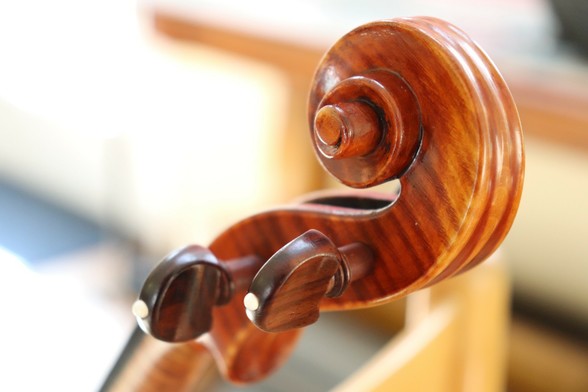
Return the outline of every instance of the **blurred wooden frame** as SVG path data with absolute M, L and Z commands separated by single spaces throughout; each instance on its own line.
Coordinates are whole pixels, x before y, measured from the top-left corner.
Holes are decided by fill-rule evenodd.
M 508 276 L 503 262 L 495 255 L 492 259 L 464 274 L 409 296 L 407 304 L 406 324 L 403 330 L 396 336 L 370 361 L 336 388 L 336 392 L 377 391 L 433 391 L 437 392 L 476 391 L 486 392 L 503 391 L 505 387 L 507 339 L 509 323 L 510 287 Z

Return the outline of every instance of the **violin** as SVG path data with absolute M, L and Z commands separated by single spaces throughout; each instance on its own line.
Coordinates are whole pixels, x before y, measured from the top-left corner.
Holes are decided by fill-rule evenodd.
M 287 361 L 303 328 L 317 321 L 321 311 L 337 311 L 361 308 L 392 301 L 466 271 L 488 258 L 500 245 L 513 223 L 521 196 L 524 173 L 523 137 L 517 111 L 507 85 L 490 59 L 464 32 L 444 21 L 426 16 L 378 21 L 358 27 L 341 38 L 326 53 L 319 64 L 309 91 L 308 116 L 311 143 L 323 168 L 343 184 L 356 189 L 369 188 L 397 178 L 401 188 L 395 193 L 348 191 L 313 195 L 298 204 L 259 213 L 232 225 L 206 247 L 193 244 L 169 254 L 148 276 L 132 309 L 140 325 L 102 390 L 193 390 L 199 381 L 199 372 L 213 361 L 226 379 L 240 385 L 262 380 Z

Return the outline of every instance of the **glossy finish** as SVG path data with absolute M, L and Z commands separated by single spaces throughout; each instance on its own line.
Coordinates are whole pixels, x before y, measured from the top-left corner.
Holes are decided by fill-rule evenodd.
M 340 296 L 323 297 L 324 284 L 338 269 L 330 261 L 318 278 L 321 296 L 312 294 L 311 310 L 320 297 L 320 310 L 341 310 L 368 306 L 396 299 L 470 268 L 488 257 L 500 244 L 513 222 L 522 190 L 524 159 L 521 130 L 515 105 L 503 80 L 489 59 L 463 32 L 448 23 L 432 18 L 408 18 L 377 22 L 362 26 L 346 35 L 331 48 L 320 63 L 311 89 L 308 117 L 313 141 L 322 165 L 342 182 L 355 187 L 366 187 L 399 177 L 401 195 L 371 194 L 331 196 L 288 208 L 265 212 L 236 223 L 213 241 L 209 250 L 229 268 L 233 261 L 253 255 L 260 260 L 268 260 L 288 243 L 309 230 L 318 230 L 337 246 L 360 243 L 373 253 L 373 266 L 362 278 L 350 282 Z M 236 288 L 227 305 L 212 308 L 214 322 L 209 332 L 198 339 L 213 355 L 219 368 L 226 378 L 238 384 L 263 379 L 286 360 L 294 346 L 300 330 L 272 333 L 261 331 L 246 318 L 243 303 L 247 288 Z M 303 291 L 307 282 L 301 274 L 296 274 L 296 279 L 290 283 L 293 290 Z M 283 313 L 270 311 L 265 315 L 283 320 Z M 280 287 L 267 276 L 267 287 Z M 271 294 L 262 300 L 271 301 Z
M 402 191 L 397 199 L 392 195 L 366 195 L 357 203 L 349 196 L 339 203 L 336 197 L 329 197 L 331 205 L 307 204 L 260 214 L 238 223 L 217 238 L 210 247 L 220 258 L 229 259 L 245 254 L 255 254 L 267 260 L 285 244 L 312 228 L 322 232 L 335 244 L 364 243 L 375 253 L 373 272 L 351 284 L 340 297 L 322 299 L 321 310 L 350 309 L 392 300 L 472 267 L 486 258 L 497 248 L 510 228 L 516 212 L 522 188 L 524 160 L 521 129 L 514 103 L 502 78 L 485 54 L 460 30 L 440 20 L 428 18 L 414 18 L 372 23 L 352 31 L 333 46 L 319 64 L 309 102 L 309 124 L 314 125 L 317 109 L 333 89 L 355 89 L 354 78 L 378 69 L 394 75 L 411 91 L 401 89 L 405 96 L 396 99 L 398 110 L 388 128 L 408 130 L 408 138 L 414 138 L 414 117 L 419 119 L 421 133 L 417 151 L 409 165 L 399 165 L 391 171 L 386 155 L 379 151 L 366 158 L 352 157 L 361 163 L 373 159 L 376 170 L 354 170 L 346 159 L 328 159 L 319 152 L 322 164 L 344 182 L 372 183 L 376 177 L 381 179 L 399 177 Z M 223 330 L 212 328 L 208 343 L 229 379 L 244 381 L 261 378 L 288 356 L 284 341 L 296 339 L 296 331 L 275 335 L 251 330 L 243 315 L 242 295 L 240 302 L 229 304 L 227 309 L 216 309 L 215 319 L 223 319 Z M 230 343 L 226 336 L 235 336 L 246 331 L 263 347 Z M 376 209 L 352 208 L 366 204 L 378 205 Z M 411 95 L 416 98 L 419 112 L 415 115 Z M 275 362 L 268 358 L 266 349 L 276 353 Z M 406 152 L 402 134 L 397 138 Z M 404 107 L 411 108 L 405 116 Z
M 354 243 L 338 249 L 325 235 L 315 230 L 309 230 L 283 247 L 266 262 L 254 278 L 245 300 L 245 305 L 249 319 L 262 330 L 269 332 L 279 332 L 309 325 L 318 320 L 320 303 L 323 297 L 337 297 L 343 294 L 350 282 L 360 279 L 368 274 L 373 266 L 373 254 L 368 247 L 360 243 Z
M 338 75 L 337 65 L 343 60 L 357 62 L 364 55 L 353 46 L 351 50 L 347 44 L 333 47 L 323 62 L 317 74 L 310 99 L 311 105 L 309 113 L 318 158 L 323 166 L 343 183 L 354 188 L 363 188 L 377 185 L 398 177 L 405 172 L 414 161 L 422 139 L 422 125 L 421 112 L 417 98 L 411 88 L 394 68 L 367 68 L 363 70 L 359 68 L 370 64 L 358 63 L 359 67 L 351 74 Z M 369 62 L 375 59 L 362 59 Z
M 261 261 L 254 257 L 245 257 L 231 262 L 229 269 L 206 248 L 192 245 L 184 248 L 167 256 L 150 274 L 143 285 L 138 299 L 133 306 L 133 311 L 141 328 L 156 339 L 168 342 L 183 342 L 196 339 L 210 330 L 212 323 L 212 307 L 226 305 L 233 296 L 234 291 L 246 287 L 259 267 Z

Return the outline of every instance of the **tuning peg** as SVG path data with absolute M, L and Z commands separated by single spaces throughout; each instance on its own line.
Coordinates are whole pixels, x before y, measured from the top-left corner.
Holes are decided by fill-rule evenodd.
M 280 249 L 262 266 L 252 281 L 249 291 L 244 300 L 247 317 L 259 328 L 268 332 L 278 332 L 306 326 L 316 322 L 319 316 L 319 304 L 323 297 L 337 297 L 343 294 L 350 282 L 361 278 L 370 272 L 374 257 L 370 248 L 361 243 L 354 243 L 338 248 L 327 236 L 316 230 L 309 230 Z
M 141 328 L 156 339 L 168 342 L 180 342 L 195 339 L 211 329 L 213 307 L 229 303 L 236 291 L 245 290 L 260 265 L 260 259 L 252 256 L 221 263 L 207 248 L 191 245 L 171 254 L 158 264 L 148 277 L 143 285 L 138 300 L 132 305 L 132 310 Z

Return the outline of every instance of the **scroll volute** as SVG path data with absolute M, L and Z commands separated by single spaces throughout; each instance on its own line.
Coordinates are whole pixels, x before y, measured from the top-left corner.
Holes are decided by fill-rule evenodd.
M 352 282 L 340 296 L 325 296 L 320 299 L 321 309 L 353 308 L 398 297 L 470 268 L 488 257 L 502 241 L 514 220 L 522 189 L 524 162 L 521 127 L 515 105 L 505 83 L 492 63 L 478 46 L 462 32 L 448 23 L 432 18 L 411 18 L 371 23 L 360 27 L 343 37 L 326 53 L 317 70 L 309 99 L 309 125 L 316 154 L 325 169 L 343 183 L 355 188 L 365 188 L 398 178 L 401 186 L 400 195 L 364 195 L 322 198 L 298 209 L 295 223 L 274 228 L 275 233 L 292 232 L 290 239 L 307 229 L 317 229 L 338 246 L 360 242 L 373 252 L 373 260 L 364 260 L 366 264 L 373 263 L 366 276 Z M 280 328 L 267 328 L 276 320 L 285 318 L 291 309 L 282 305 L 282 312 L 269 312 L 263 305 L 268 304 L 275 308 L 274 299 L 284 297 L 282 288 L 290 285 L 272 282 L 272 272 L 281 270 L 275 266 L 267 269 L 264 265 L 253 281 L 252 293 L 267 300 L 255 303 L 258 314 L 248 308 L 250 318 L 261 328 L 277 332 Z M 328 216 L 312 215 L 313 211 L 326 212 Z M 306 282 L 313 282 L 315 277 L 309 272 Z M 275 274 L 275 280 L 281 280 L 281 274 Z M 303 322 L 292 320 L 291 325 Z
M 400 196 L 365 194 L 316 198 L 298 206 L 273 210 L 250 217 L 232 226 L 213 241 L 209 248 L 216 257 L 230 265 L 232 261 L 252 254 L 260 260 L 269 260 L 286 244 L 310 230 L 316 230 L 326 236 L 336 249 L 351 244 L 361 244 L 369 250 L 371 265 L 359 279 L 351 280 L 339 296 L 315 295 L 330 288 L 312 291 L 312 299 L 321 310 L 336 310 L 362 307 L 395 299 L 472 267 L 486 258 L 499 246 L 513 222 L 522 190 L 524 159 L 521 128 L 514 103 L 506 85 L 493 64 L 479 47 L 459 29 L 441 20 L 430 18 L 406 18 L 371 23 L 357 28 L 340 39 L 326 54 L 319 65 L 311 89 L 309 101 L 309 121 L 313 145 L 324 168 L 342 182 L 353 187 L 364 188 L 397 178 L 401 186 Z M 299 334 L 299 329 L 269 334 L 255 327 L 246 317 L 243 302 L 247 290 L 237 290 L 227 305 L 212 308 L 212 329 L 198 340 L 210 350 L 227 378 L 239 384 L 263 379 L 286 360 Z M 259 295 L 268 301 L 285 287 L 291 290 L 293 286 L 272 281 L 278 279 L 262 267 L 255 277 L 252 287 L 261 281 Z M 265 325 L 274 325 L 272 317 L 283 319 L 284 314 L 274 306 L 262 315 Z M 320 285 L 328 284 L 327 274 L 338 269 L 327 262 Z M 281 274 L 294 277 L 301 294 L 306 280 L 298 274 Z M 310 304 L 304 314 L 314 314 L 315 304 Z
M 342 182 L 352 187 L 363 188 L 396 178 L 400 180 L 402 194 L 394 204 L 378 212 L 379 239 L 370 243 L 384 262 L 376 264 L 373 282 L 390 289 L 400 276 L 409 281 L 408 290 L 430 284 L 474 265 L 488 257 L 502 241 L 514 220 L 522 189 L 524 166 L 522 133 L 516 108 L 506 84 L 486 54 L 462 31 L 442 20 L 420 17 L 377 22 L 361 26 L 340 39 L 324 57 L 316 73 L 309 100 L 309 122 L 317 156 L 324 168 Z M 351 104 L 369 106 L 378 119 L 375 133 L 381 135 L 377 145 L 362 154 L 348 155 L 325 154 L 319 137 L 323 132 L 317 125 L 325 108 Z M 389 282 L 382 282 L 382 277 L 388 277 Z

